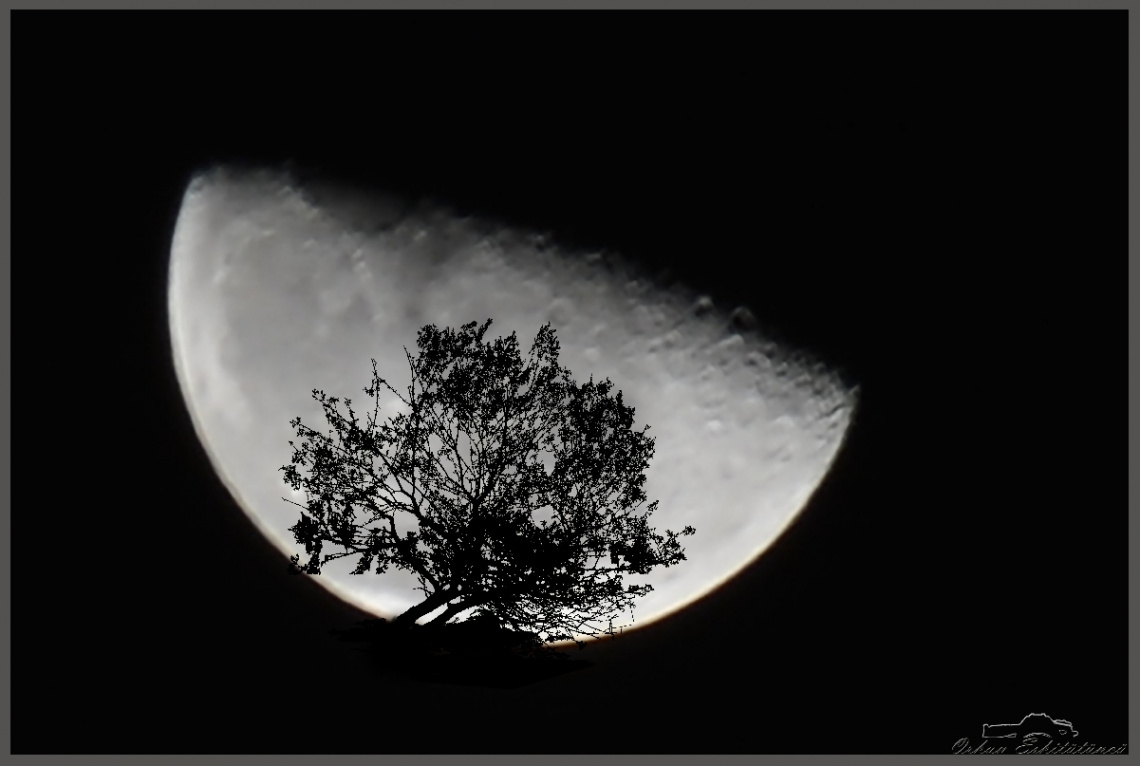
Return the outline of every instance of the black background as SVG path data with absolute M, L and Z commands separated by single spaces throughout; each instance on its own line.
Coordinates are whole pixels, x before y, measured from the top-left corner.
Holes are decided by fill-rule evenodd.
M 12 746 L 14 752 L 678 752 L 948 752 L 962 736 L 980 744 L 981 726 L 1040 712 L 1072 721 L 1086 742 L 1126 743 L 1125 293 L 1126 19 L 1124 12 L 587 14 L 151 15 L 13 13 L 14 486 L 12 560 Z M 834 468 L 795 525 L 746 573 L 677 616 L 585 653 L 591 669 L 515 691 L 395 682 L 326 632 L 364 617 L 304 579 L 285 576 L 285 559 L 260 537 L 219 481 L 194 433 L 171 363 L 165 304 L 166 258 L 182 192 L 193 171 L 213 163 L 276 164 L 286 160 L 340 179 L 443 200 L 461 209 L 549 232 L 574 248 L 612 250 L 672 274 L 726 309 L 747 303 L 766 330 L 825 357 L 861 388 L 860 410 Z

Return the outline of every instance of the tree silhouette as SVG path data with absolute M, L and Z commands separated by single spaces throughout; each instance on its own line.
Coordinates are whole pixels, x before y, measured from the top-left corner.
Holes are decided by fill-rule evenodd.
M 487 322 L 464 324 L 459 331 L 427 325 L 418 332 L 419 357 L 405 351 L 412 374 L 406 398 L 379 376 L 373 359 L 373 383 L 363 390 L 375 403 L 363 426 L 347 398 L 343 415 L 337 398 L 312 390 L 333 429 L 327 435 L 291 420 L 301 444 L 290 441 L 293 464 L 281 467 L 288 485 L 306 495 L 300 520 L 290 529 L 310 558 L 292 557 L 293 571 L 319 575 L 323 562 L 359 555 L 353 574 L 384 573 L 391 566 L 414 573 L 426 598 L 391 621 L 393 628 L 408 629 L 421 617 L 445 607 L 428 625 L 441 625 L 464 613 L 549 642 L 615 633 L 614 618 L 653 587 L 623 584 L 623 574 L 646 574 L 658 566 L 669 567 L 686 559 L 675 532 L 656 533 L 647 523 L 658 502 L 645 506 L 644 472 L 654 451 L 654 439 L 632 428 L 634 409 L 623 404 L 621 390 L 611 397 L 612 382 L 576 384 L 558 363 L 559 344 L 549 323 L 540 329 L 524 363 L 514 334 L 485 344 Z M 384 423 L 379 422 L 381 386 L 396 395 L 405 409 Z M 326 542 L 343 550 L 324 554 Z

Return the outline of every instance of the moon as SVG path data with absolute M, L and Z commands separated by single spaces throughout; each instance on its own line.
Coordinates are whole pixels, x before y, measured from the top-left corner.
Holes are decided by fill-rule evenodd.
M 649 524 L 660 531 L 693 525 L 697 534 L 683 539 L 687 561 L 627 581 L 652 583 L 654 590 L 633 605 L 637 627 L 673 613 L 727 581 L 768 549 L 800 513 L 834 461 L 853 417 L 858 393 L 827 366 L 759 336 L 745 307 L 729 315 L 684 287 L 664 287 L 616 255 L 572 252 L 538 234 L 451 213 L 445 207 L 300 183 L 286 171 L 214 168 L 195 174 L 184 194 L 171 245 L 168 288 L 169 327 L 178 379 L 196 430 L 218 474 L 255 525 L 287 556 L 303 552 L 287 530 L 300 516 L 279 468 L 290 460 L 291 418 L 328 430 L 312 389 L 364 402 L 373 358 L 381 375 L 401 390 L 409 379 L 404 347 L 416 354 L 415 335 L 422 325 L 453 326 L 493 318 L 488 339 L 516 332 L 524 352 L 543 323 L 551 321 L 561 345 L 560 361 L 577 380 L 610 378 L 635 410 L 635 429 L 648 424 L 657 448 L 646 474 L 646 495 L 661 502 Z M 351 575 L 354 560 L 347 558 L 328 564 L 315 580 L 338 597 L 380 617 L 392 617 L 423 599 L 413 575 L 403 572 Z M 398 399 L 379 402 L 388 418 L 400 410 Z

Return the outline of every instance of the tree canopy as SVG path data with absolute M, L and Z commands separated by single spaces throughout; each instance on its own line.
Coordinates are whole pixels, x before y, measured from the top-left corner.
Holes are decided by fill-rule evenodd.
M 391 567 L 415 573 L 425 599 L 394 619 L 393 625 L 409 627 L 422 617 L 443 608 L 430 624 L 442 624 L 459 616 L 480 616 L 548 642 L 615 633 L 614 619 L 653 586 L 625 584 L 622 576 L 674 565 L 686 559 L 677 537 L 694 533 L 693 527 L 658 534 L 647 523 L 658 502 L 646 504 L 645 473 L 655 447 L 647 426 L 633 430 L 634 413 L 608 379 L 578 385 L 558 363 L 559 343 L 549 323 L 540 329 L 525 361 L 520 354 L 515 334 L 484 343 L 491 320 L 454 329 L 425 326 L 418 332 L 418 358 L 405 351 L 412 377 L 404 395 L 380 377 L 372 359 L 373 380 L 364 391 L 374 402 L 362 423 L 349 398 L 343 400 L 312 390 L 333 430 L 326 434 L 292 420 L 299 442 L 291 441 L 292 463 L 281 467 L 286 482 L 306 497 L 300 519 L 290 530 L 309 558 L 292 557 L 294 571 L 319 575 L 322 564 L 344 557 L 359 557 L 353 574 L 384 573 Z M 379 419 L 382 390 L 392 392 L 404 406 L 387 421 Z

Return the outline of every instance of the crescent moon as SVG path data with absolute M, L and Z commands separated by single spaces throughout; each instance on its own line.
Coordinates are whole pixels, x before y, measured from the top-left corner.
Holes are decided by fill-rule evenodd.
M 292 417 L 323 430 L 326 421 L 310 394 L 314 387 L 339 397 L 362 398 L 375 357 L 380 375 L 402 389 L 408 375 L 404 346 L 414 353 L 416 332 L 422 325 L 454 326 L 493 317 L 489 338 L 516 332 L 524 351 L 543 322 L 551 321 L 561 344 L 560 362 L 579 380 L 609 377 L 635 411 L 635 429 L 648 423 L 657 448 L 646 474 L 645 492 L 661 504 L 649 523 L 658 530 L 695 526 L 697 534 L 683 539 L 688 561 L 629 581 L 650 583 L 655 589 L 634 605 L 639 626 L 681 609 L 733 577 L 771 546 L 805 506 L 839 452 L 855 408 L 858 390 L 843 383 L 836 372 L 757 335 L 747 308 L 728 316 L 702 297 L 682 288 L 664 288 L 618 257 L 572 253 L 532 233 L 452 214 L 439 205 L 408 206 L 300 184 L 285 172 L 214 169 L 196 175 L 185 191 L 171 246 L 168 292 L 170 330 L 177 376 L 195 427 L 217 473 L 252 521 L 286 556 L 301 552 L 287 530 L 299 517 L 278 467 L 289 461 Z M 327 565 L 315 580 L 339 597 L 373 614 L 390 618 L 422 599 L 412 574 L 352 575 L 348 557 Z M 379 403 L 389 417 L 399 410 L 395 398 Z

